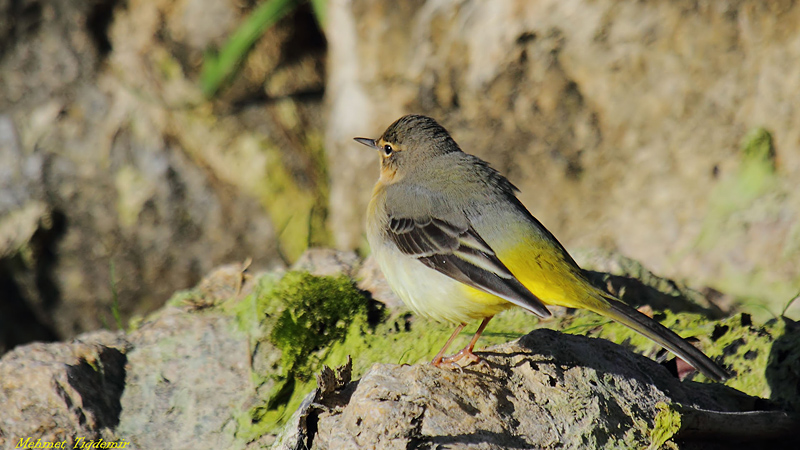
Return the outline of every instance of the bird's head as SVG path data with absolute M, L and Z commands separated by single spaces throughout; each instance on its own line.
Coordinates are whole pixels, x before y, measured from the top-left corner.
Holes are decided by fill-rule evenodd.
M 460 149 L 447 131 L 432 118 L 419 115 L 407 115 L 402 117 L 389 126 L 383 134 L 378 139 L 362 138 L 353 138 L 358 142 L 378 151 L 381 159 L 381 180 L 386 183 L 392 183 L 400 180 L 410 173 L 430 164 L 432 159 Z

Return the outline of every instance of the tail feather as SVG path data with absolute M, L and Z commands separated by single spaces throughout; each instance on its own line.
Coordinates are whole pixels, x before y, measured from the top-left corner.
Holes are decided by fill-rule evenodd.
M 662 346 L 682 359 L 709 378 L 719 382 L 729 378 L 729 374 L 701 351 L 672 331 L 634 308 L 612 297 L 603 296 L 605 301 L 603 303 L 608 308 L 592 309 L 597 313 L 618 321 Z

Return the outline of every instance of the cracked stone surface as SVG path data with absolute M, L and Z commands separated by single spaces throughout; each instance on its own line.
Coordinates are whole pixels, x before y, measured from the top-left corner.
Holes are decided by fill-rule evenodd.
M 531 448 L 643 448 L 650 444 L 658 402 L 675 403 L 702 410 L 729 411 L 753 410 L 757 400 L 718 384 L 681 383 L 663 367 L 648 359 L 631 353 L 607 341 L 563 334 L 547 330 L 537 330 L 516 341 L 480 352 L 485 362 L 458 370 L 441 369 L 428 365 L 400 365 L 376 364 L 359 380 L 333 398 L 318 395 L 290 424 L 276 448 L 294 448 L 298 445 L 321 449 L 379 448 L 386 449 L 425 448 L 476 449 Z M 701 442 L 682 443 L 681 449 L 717 448 Z

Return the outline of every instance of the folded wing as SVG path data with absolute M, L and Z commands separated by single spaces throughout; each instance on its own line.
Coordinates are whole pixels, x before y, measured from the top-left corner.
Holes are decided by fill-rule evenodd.
M 390 216 L 389 225 L 389 236 L 402 252 L 418 259 L 421 263 L 471 287 L 493 294 L 528 310 L 543 318 L 552 315 L 537 297 L 521 284 L 496 255 L 492 249 L 471 226 L 458 226 L 434 217 L 423 218 L 397 217 Z

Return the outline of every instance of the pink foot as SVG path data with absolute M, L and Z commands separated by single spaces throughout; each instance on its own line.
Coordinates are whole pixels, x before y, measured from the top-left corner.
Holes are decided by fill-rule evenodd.
M 435 360 L 431 364 L 437 367 L 452 369 L 459 369 L 474 363 L 478 363 L 483 361 L 479 356 L 472 352 L 472 350 L 468 348 L 464 348 L 454 355 Z

